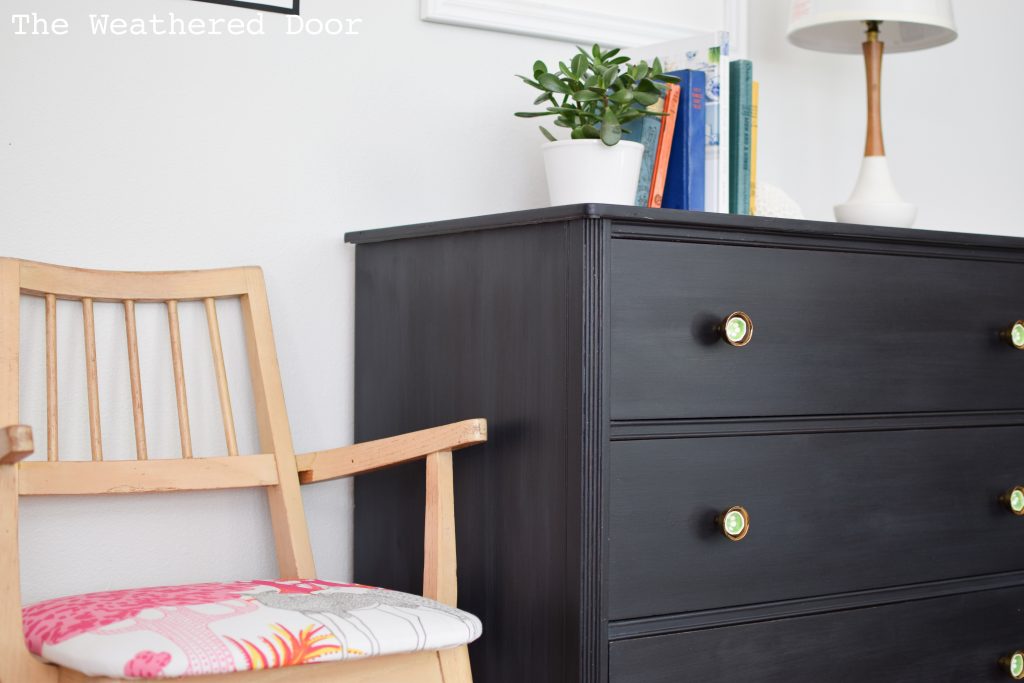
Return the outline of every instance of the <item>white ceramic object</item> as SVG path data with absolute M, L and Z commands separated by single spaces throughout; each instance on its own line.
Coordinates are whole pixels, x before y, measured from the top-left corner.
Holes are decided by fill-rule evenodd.
M 545 143 L 542 148 L 551 206 L 581 203 L 599 203 L 633 205 L 635 201 L 644 147 L 639 142 L 623 141 L 609 147 L 599 140 L 583 140 L 568 140 Z
M 839 222 L 900 227 L 911 227 L 916 217 L 917 209 L 916 205 L 904 201 L 897 192 L 890 173 L 886 158 L 882 156 L 868 156 L 863 159 L 858 179 L 852 194 L 847 202 L 834 207 L 836 218 Z
M 761 216 L 796 219 L 804 219 L 805 217 L 799 205 L 786 193 L 782 189 L 768 183 L 757 182 L 755 215 Z

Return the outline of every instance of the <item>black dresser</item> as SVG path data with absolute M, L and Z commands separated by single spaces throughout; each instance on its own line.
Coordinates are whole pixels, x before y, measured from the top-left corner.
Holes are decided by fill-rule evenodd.
M 1024 351 L 1024 325 L 1012 331 L 1024 314 L 1024 239 L 596 205 L 580 205 L 353 233 L 356 250 L 356 438 L 361 441 L 477 416 L 489 419 L 489 443 L 455 455 L 460 606 L 482 617 L 485 635 L 470 648 L 476 683 L 609 681 L 621 683 L 1009 681 L 1024 649 L 1024 515 L 1024 464 Z M 355 580 L 414 591 L 421 585 L 424 468 L 409 465 L 356 479 Z

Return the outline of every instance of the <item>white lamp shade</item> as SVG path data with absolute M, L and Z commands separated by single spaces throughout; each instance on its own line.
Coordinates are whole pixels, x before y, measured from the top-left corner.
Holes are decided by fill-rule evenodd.
M 951 0 L 792 0 L 788 36 L 791 43 L 802 48 L 835 53 L 860 53 L 865 39 L 865 21 L 873 20 L 881 22 L 879 38 L 885 45 L 886 53 L 918 50 L 937 46 L 953 41 L 957 36 L 952 9 Z

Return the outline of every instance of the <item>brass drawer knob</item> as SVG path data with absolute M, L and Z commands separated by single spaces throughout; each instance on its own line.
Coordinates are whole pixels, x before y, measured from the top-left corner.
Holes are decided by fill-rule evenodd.
M 1007 329 L 1003 331 L 1003 336 L 1015 349 L 1024 350 L 1024 320 L 1017 320 Z
M 746 345 L 751 341 L 753 330 L 753 324 L 751 319 L 745 312 L 737 311 L 731 314 L 724 319 L 720 326 L 721 337 L 730 345 L 736 347 L 741 347 Z M 1021 335 L 1024 336 L 1024 330 Z
M 745 508 L 741 506 L 733 506 L 721 513 L 716 519 L 716 523 L 720 528 L 724 536 L 730 540 L 735 541 L 741 541 L 747 534 L 750 527 L 750 521 L 749 514 Z
M 1000 662 L 1014 680 L 1024 680 L 1024 652 L 1018 650 L 1008 656 L 1001 659 Z
M 1004 504 L 1016 515 L 1020 516 L 1024 515 L 1024 486 L 1016 486 L 1005 493 L 1000 497 L 1000 501 Z

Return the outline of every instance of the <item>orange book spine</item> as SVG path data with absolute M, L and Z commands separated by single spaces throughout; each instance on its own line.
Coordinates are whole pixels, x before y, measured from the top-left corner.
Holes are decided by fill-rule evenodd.
M 648 207 L 661 208 L 669 160 L 678 111 L 680 92 L 680 86 L 675 84 L 669 84 L 665 94 L 665 114 L 662 118 L 660 132 L 652 177 L 650 194 L 648 201 Z

